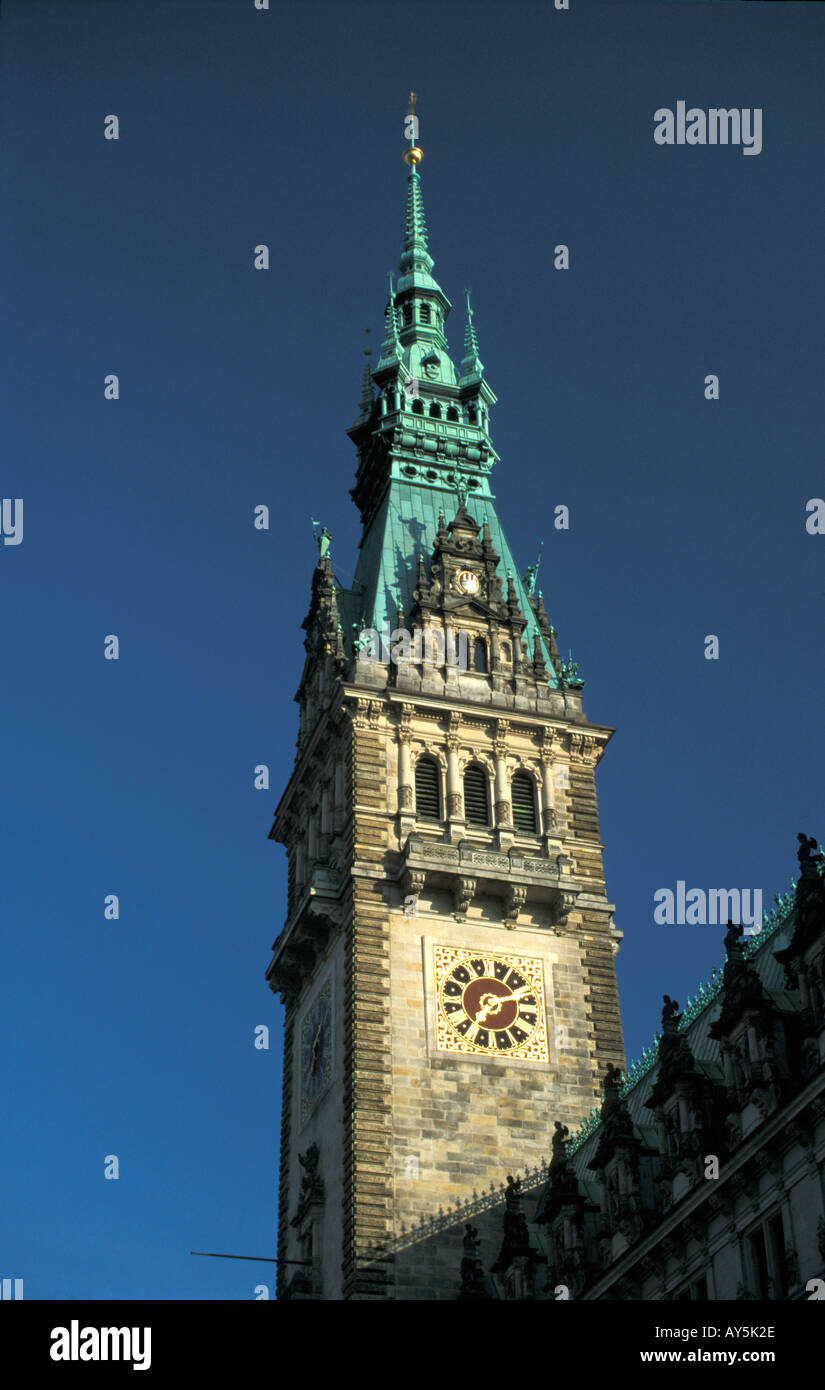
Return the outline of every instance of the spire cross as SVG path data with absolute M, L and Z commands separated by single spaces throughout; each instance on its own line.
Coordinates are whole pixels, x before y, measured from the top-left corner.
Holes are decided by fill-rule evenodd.
M 410 149 L 414 148 L 416 143 L 417 120 L 415 113 L 416 93 L 411 90 L 407 116 L 412 119 L 408 121 L 410 133 L 409 135 Z
M 403 153 L 403 158 L 410 168 L 411 172 L 415 172 L 415 166 L 422 157 L 422 153 L 417 144 L 419 128 L 419 120 L 415 112 L 416 93 L 411 91 L 410 98 L 405 124 L 405 137 L 409 142 L 409 149 Z

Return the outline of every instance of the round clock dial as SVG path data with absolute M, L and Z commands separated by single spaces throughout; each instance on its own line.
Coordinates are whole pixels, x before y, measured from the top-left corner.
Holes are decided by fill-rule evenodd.
M 302 1110 L 305 1118 L 331 1080 L 331 1003 L 328 988 L 319 997 L 303 1021 L 301 1036 L 301 1054 Z
M 476 574 L 471 571 L 465 570 L 459 574 L 457 580 L 459 589 L 464 593 L 469 594 L 474 594 L 478 592 L 479 588 L 479 580 Z
M 507 961 L 488 956 L 478 956 L 454 965 L 444 976 L 441 984 L 439 1004 L 449 1030 L 475 1050 L 506 1053 L 527 1047 L 543 1022 L 543 1009 L 535 983 L 526 974 Z

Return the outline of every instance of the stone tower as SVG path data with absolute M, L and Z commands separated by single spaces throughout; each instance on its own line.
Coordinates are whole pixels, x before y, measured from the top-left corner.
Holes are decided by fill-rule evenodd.
M 380 359 L 365 369 L 360 411 L 349 433 L 359 457 L 353 495 L 364 527 L 352 589 L 336 581 L 327 532 L 322 533 L 307 619 L 297 755 L 270 834 L 288 855 L 288 913 L 266 976 L 285 1007 L 279 1222 L 279 1297 L 325 1299 L 449 1299 L 457 1296 L 462 1227 L 427 1236 L 436 1214 L 547 1158 L 555 1119 L 575 1126 L 599 1099 L 605 1067 L 624 1063 L 614 960 L 619 941 L 605 889 L 593 772 L 613 730 L 587 722 L 575 663 L 561 661 L 533 568 L 521 577 L 497 517 L 489 476 L 497 461 L 488 420 L 496 398 L 484 376 L 469 297 L 461 368 L 452 362 L 444 329 L 452 306 L 432 274 L 418 165 L 422 153 L 414 143 L 404 156 L 409 167 L 404 245 L 396 286 L 390 285 Z

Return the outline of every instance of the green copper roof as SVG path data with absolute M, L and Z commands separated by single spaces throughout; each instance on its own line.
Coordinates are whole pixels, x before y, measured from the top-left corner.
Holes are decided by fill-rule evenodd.
M 394 479 L 386 496 L 364 538 L 352 590 L 346 594 L 346 606 L 351 614 L 350 622 L 379 630 L 386 621 L 392 630 L 396 627 L 399 607 L 409 616 L 413 605 L 412 593 L 416 586 L 419 552 L 428 563 L 434 548 L 440 510 L 449 524 L 458 509 L 459 501 L 455 489 L 417 486 Z M 508 576 L 513 578 L 518 601 L 528 624 L 524 635 L 531 657 L 534 641 L 538 636 L 551 688 L 558 688 L 549 652 L 541 636 L 526 589 L 496 513 L 493 496 L 467 496 L 466 508 L 478 525 L 489 524 L 491 542 L 501 558 L 498 571 L 506 595 Z

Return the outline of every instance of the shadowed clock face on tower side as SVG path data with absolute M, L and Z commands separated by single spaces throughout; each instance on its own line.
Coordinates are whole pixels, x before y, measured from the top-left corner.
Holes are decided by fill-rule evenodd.
M 436 1044 L 443 1050 L 542 1061 L 548 1061 L 547 1036 L 542 961 L 528 958 L 434 946 L 434 968 L 436 991 Z
M 307 1117 L 329 1085 L 331 1078 L 331 1032 L 332 1018 L 330 989 L 328 982 L 304 1018 L 301 1030 L 301 1102 L 302 1120 Z

